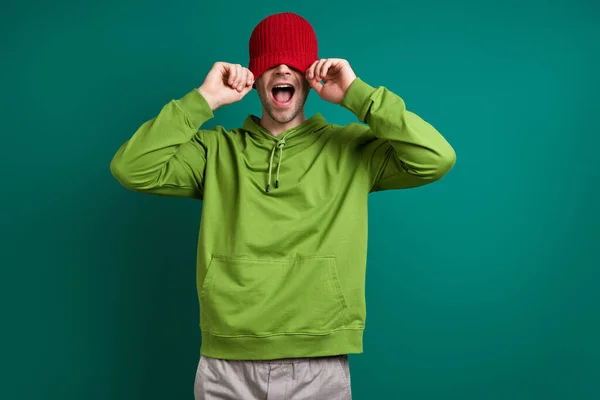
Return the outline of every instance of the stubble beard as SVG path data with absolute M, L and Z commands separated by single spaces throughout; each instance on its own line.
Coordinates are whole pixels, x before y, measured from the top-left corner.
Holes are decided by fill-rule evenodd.
M 281 111 L 277 110 L 269 103 L 265 104 L 265 110 L 269 116 L 272 120 L 278 122 L 276 123 L 284 124 L 288 123 L 296 118 L 300 114 L 302 110 L 302 106 L 301 102 L 295 102 L 293 108 Z

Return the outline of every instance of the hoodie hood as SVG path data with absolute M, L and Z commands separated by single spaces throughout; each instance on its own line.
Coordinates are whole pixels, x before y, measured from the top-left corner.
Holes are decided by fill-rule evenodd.
M 277 166 L 275 180 L 275 189 L 279 188 L 280 180 L 280 169 L 283 159 L 284 148 L 310 139 L 313 134 L 318 134 L 329 125 L 321 113 L 317 113 L 297 126 L 287 130 L 276 137 L 260 125 L 260 118 L 254 115 L 249 115 L 245 120 L 241 129 L 260 140 L 265 140 L 273 143 L 270 154 L 268 170 L 268 177 L 265 190 L 267 194 L 271 191 L 271 187 L 275 157 L 275 154 L 278 150 Z

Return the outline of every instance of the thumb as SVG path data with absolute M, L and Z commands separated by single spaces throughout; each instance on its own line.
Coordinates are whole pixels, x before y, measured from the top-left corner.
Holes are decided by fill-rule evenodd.
M 312 79 L 308 79 L 308 81 L 311 87 L 320 95 L 323 87 L 323 85 L 318 78 L 314 77 Z
M 246 96 L 253 88 L 252 84 L 248 85 L 246 85 L 240 93 L 242 98 Z

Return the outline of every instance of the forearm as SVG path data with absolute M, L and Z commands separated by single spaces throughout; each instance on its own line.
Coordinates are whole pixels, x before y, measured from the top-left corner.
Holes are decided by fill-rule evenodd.
M 354 113 L 360 121 L 368 124 L 374 136 L 392 147 L 399 162 L 407 173 L 416 178 L 431 181 L 439 179 L 451 169 L 455 162 L 456 155 L 453 148 L 441 134 L 431 125 L 415 114 L 406 109 L 404 100 L 384 87 L 374 88 L 357 78 L 349 88 L 342 105 Z
M 150 190 L 166 185 L 177 186 L 191 188 L 194 184 L 194 173 L 188 166 L 190 160 L 197 158 L 200 162 L 203 157 L 199 135 L 199 127 L 213 116 L 211 109 L 204 98 L 197 90 L 193 90 L 180 99 L 172 101 L 165 105 L 157 116 L 141 125 L 131 138 L 121 145 L 111 161 L 110 168 L 113 175 L 122 185 L 134 190 Z

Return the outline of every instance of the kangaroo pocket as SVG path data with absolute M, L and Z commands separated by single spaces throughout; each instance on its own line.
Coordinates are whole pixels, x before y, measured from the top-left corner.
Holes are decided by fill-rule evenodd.
M 246 335 L 260 336 L 276 334 L 295 333 L 317 334 L 330 332 L 343 326 L 348 321 L 348 311 L 340 283 L 335 257 L 331 256 L 299 257 L 291 259 L 257 259 L 214 256 L 209 264 L 206 276 L 200 291 L 201 323 L 203 329 L 217 335 L 229 335 L 233 336 Z

